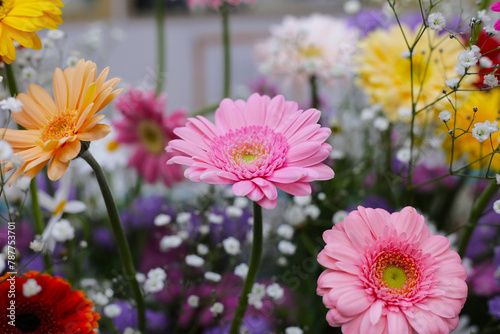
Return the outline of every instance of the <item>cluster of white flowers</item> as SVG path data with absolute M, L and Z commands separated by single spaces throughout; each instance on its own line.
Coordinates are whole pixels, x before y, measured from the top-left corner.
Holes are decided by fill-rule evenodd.
M 472 136 L 478 140 L 479 142 L 483 142 L 489 138 L 491 134 L 499 131 L 498 121 L 494 121 L 493 123 L 488 122 L 490 121 L 486 121 L 483 123 L 476 123 L 474 124 L 474 128 L 472 130 Z
M 224 250 L 225 250 L 227 254 L 232 255 L 236 255 L 240 253 L 241 252 L 239 240 L 233 237 L 229 237 L 222 241 Z
M 260 68 L 262 72 L 280 76 L 287 76 L 292 79 L 299 79 L 305 82 L 312 75 L 324 80 L 329 81 L 336 77 L 350 74 L 352 57 L 356 50 L 356 42 L 359 34 L 354 29 L 350 29 L 345 22 L 326 15 L 315 14 L 308 17 L 300 18 L 287 16 L 280 25 L 271 27 L 271 37 L 256 45 L 256 56 L 260 63 Z M 327 30 L 335 33 L 325 34 Z
M 172 217 L 166 214 L 160 214 L 156 216 L 154 220 L 154 225 L 157 226 L 164 226 L 170 224 Z
M 22 107 L 23 105 L 21 101 L 13 97 L 8 98 L 0 101 L 0 109 L 4 111 L 18 112 L 22 111 Z
M 187 255 L 185 259 L 187 265 L 194 267 L 201 267 L 205 263 L 204 259 L 199 256 L 195 254 L 190 254 L 192 255 Z
M 123 334 L 141 334 L 141 332 L 130 327 L 128 327 L 124 330 Z
M 303 330 L 298 327 L 294 326 L 293 327 L 289 327 L 285 329 L 285 333 L 288 334 L 303 334 Z
M 214 272 L 211 272 L 209 271 L 204 273 L 204 276 L 206 280 L 214 282 L 218 282 L 220 281 L 222 277 L 221 275 Z
M 500 200 L 498 200 L 494 202 L 493 207 L 494 211 L 498 214 L 500 214 Z
M 164 252 L 169 251 L 167 250 L 177 248 L 182 244 L 183 240 L 179 235 L 167 235 L 169 236 L 164 236 L 160 241 L 160 249 Z
M 261 309 L 263 305 L 262 300 L 263 298 L 266 294 L 266 288 L 264 284 L 256 283 L 254 283 L 251 293 L 248 294 L 248 303 L 253 306 L 257 309 Z
M 446 21 L 443 15 L 439 12 L 434 12 L 436 13 L 431 13 L 428 17 L 428 22 L 429 28 L 433 30 L 440 31 L 444 29 L 446 25 Z
M 438 116 L 440 120 L 444 122 L 448 122 L 451 119 L 452 115 L 450 111 L 446 110 L 442 110 L 439 114 Z
M 52 228 L 52 235 L 56 241 L 61 242 L 70 241 L 68 240 L 73 240 L 75 236 L 75 230 L 68 220 L 64 219 L 62 219 L 57 222 L 55 222 Z
M 23 284 L 22 288 L 22 292 L 24 296 L 24 297 L 29 298 L 38 294 L 42 289 L 42 288 L 37 282 L 35 279 L 29 279 Z
M 282 254 L 287 255 L 292 255 L 294 254 L 296 250 L 296 246 L 294 244 L 287 240 L 281 240 L 278 244 L 278 249 Z
M 235 275 L 240 277 L 243 279 L 245 279 L 248 273 L 248 271 L 249 269 L 247 264 L 243 263 L 241 263 L 235 267 L 234 272 Z
M 223 313 L 224 311 L 224 306 L 223 304 L 219 302 L 215 302 L 210 308 L 210 310 L 214 317 L 216 317 Z
M 341 222 L 347 217 L 348 213 L 348 212 L 343 210 L 339 210 L 334 214 L 332 218 L 333 224 L 337 224 Z
M 494 87 L 498 86 L 499 82 L 497 78 L 494 74 L 489 74 L 484 76 L 484 81 L 483 81 L 486 86 L 490 87 Z
M 145 292 L 150 293 L 156 293 L 164 289 L 165 283 L 167 276 L 166 272 L 161 268 L 156 268 L 150 270 L 147 275 L 147 278 L 144 283 L 144 288 Z
M 120 306 L 116 304 L 107 304 L 109 305 L 105 306 L 103 310 L 106 317 L 110 318 L 114 318 L 119 316 L 122 312 L 122 310 Z
M 473 44 L 470 50 L 465 50 L 460 53 L 458 57 L 459 64 L 464 68 L 468 68 L 476 65 L 481 57 L 481 55 L 479 47 Z
M 266 288 L 266 292 L 268 296 L 277 301 L 278 300 L 280 300 L 284 295 L 284 289 L 277 283 L 273 283 Z

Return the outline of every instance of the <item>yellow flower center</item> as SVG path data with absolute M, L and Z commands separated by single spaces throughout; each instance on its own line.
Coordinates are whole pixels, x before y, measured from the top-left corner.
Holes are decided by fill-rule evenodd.
M 2 1 L 0 0 L 0 20 L 1 20 L 7 16 L 7 15 L 11 10 L 13 6 L 13 0 L 4 0 Z
M 242 157 L 243 160 L 248 163 L 252 161 L 256 158 L 256 155 L 250 154 L 243 154 Z
M 400 268 L 396 266 L 387 266 L 383 272 L 383 281 L 386 282 L 388 287 L 397 289 L 401 289 L 406 283 L 408 279 L 408 277 L 403 269 Z
M 299 52 L 300 55 L 305 58 L 310 58 L 319 57 L 323 55 L 323 50 L 320 48 L 311 45 L 309 47 L 301 49 Z
M 166 137 L 162 130 L 161 126 L 157 123 L 153 121 L 145 120 L 140 123 L 138 129 L 139 135 L 139 139 L 146 149 L 149 152 L 156 155 L 163 153 L 166 145 Z
M 45 126 L 41 131 L 41 139 L 44 143 L 49 140 L 59 140 L 65 137 L 70 137 L 75 135 L 75 129 L 78 119 L 78 115 L 77 111 L 73 110 L 69 111 L 65 110 L 56 114 L 47 122 Z
M 110 141 L 107 145 L 107 150 L 111 152 L 112 152 L 118 149 L 119 147 L 119 143 L 115 141 Z

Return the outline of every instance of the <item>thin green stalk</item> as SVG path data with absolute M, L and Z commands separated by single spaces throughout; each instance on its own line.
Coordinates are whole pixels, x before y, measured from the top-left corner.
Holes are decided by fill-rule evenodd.
M 470 213 L 467 224 L 464 226 L 459 243 L 458 249 L 458 253 L 462 258 L 466 250 L 475 228 L 485 209 L 497 192 L 500 187 L 495 182 L 491 182 L 475 202 L 473 207 Z
M 230 43 L 230 30 L 229 26 L 230 6 L 224 1 L 221 7 L 222 25 L 222 34 L 223 44 L 224 64 L 223 62 L 224 70 L 224 76 L 223 97 L 226 98 L 230 97 L 231 75 L 231 66 Z
M 164 0 L 155 0 L 155 12 L 157 31 L 157 66 L 156 89 L 155 93 L 157 97 L 162 91 L 164 85 L 165 73 L 165 55 L 164 28 L 165 24 L 164 23 L 165 17 L 164 4 Z
M 112 193 L 107 181 L 103 170 L 91 154 L 89 150 L 86 150 L 81 156 L 90 166 L 93 170 L 102 193 L 103 197 L 108 213 L 112 229 L 118 248 L 119 253 L 123 267 L 126 280 L 129 282 L 136 303 L 138 318 L 139 329 L 142 333 L 146 333 L 145 328 L 145 307 L 143 297 L 138 283 L 136 279 L 136 274 L 130 249 L 119 215 Z
M 309 82 L 310 80 L 311 96 L 311 107 L 317 109 L 321 108 L 320 107 L 320 104 L 318 92 L 317 78 L 314 74 L 313 76 L 311 76 Z
M 239 333 L 239 329 L 244 318 L 244 315 L 248 305 L 248 295 L 251 291 L 253 287 L 260 264 L 262 252 L 263 236 L 263 229 L 262 208 L 255 201 L 253 205 L 254 211 L 253 236 L 251 256 L 250 258 L 248 274 L 245 280 L 242 292 L 240 296 L 239 303 L 236 309 L 229 334 L 235 334 Z
M 32 203 L 32 211 L 35 223 L 36 233 L 40 235 L 43 234 L 45 227 L 43 220 L 43 216 L 39 205 L 38 196 L 38 188 L 35 179 L 32 179 L 30 185 L 30 195 Z M 7 82 L 10 94 L 13 97 L 17 96 L 19 92 L 18 91 L 16 80 L 12 65 L 5 63 L 4 65 Z M 49 256 L 46 252 L 43 256 L 45 268 L 48 273 L 51 273 L 51 264 Z

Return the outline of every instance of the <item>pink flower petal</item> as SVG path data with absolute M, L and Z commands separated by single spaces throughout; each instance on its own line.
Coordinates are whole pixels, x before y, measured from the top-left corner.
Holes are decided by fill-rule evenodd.
M 437 236 L 432 236 L 428 238 L 423 242 L 419 245 L 424 253 L 430 253 L 434 255 L 435 256 L 439 255 L 446 251 L 448 251 L 450 247 L 450 243 L 448 239 L 444 236 L 436 235 Z
M 377 300 L 370 306 L 369 311 L 369 319 L 371 324 L 374 325 L 378 323 L 380 319 L 382 314 L 382 310 L 385 305 L 385 302 L 381 300 Z
M 369 310 L 368 310 L 364 312 L 364 314 L 362 320 L 360 324 L 360 333 L 381 334 L 383 334 L 387 332 L 386 328 L 387 322 L 385 317 L 380 317 L 376 323 L 374 325 L 371 321 L 371 318 Z
M 288 161 L 292 162 L 304 159 L 309 157 L 317 153 L 321 147 L 321 143 L 315 142 L 305 142 L 298 144 L 291 147 L 290 148 L 287 153 L 287 163 Z
M 247 196 L 250 192 L 254 190 L 255 186 L 256 185 L 252 182 L 248 180 L 243 180 L 245 181 L 240 181 L 234 184 L 233 183 L 232 189 L 235 195 L 238 196 Z
M 267 177 L 266 179 L 273 182 L 284 183 L 291 183 L 296 182 L 302 178 L 306 174 L 303 169 L 304 168 L 294 167 L 286 167 L 274 171 L 272 175 Z
M 274 182 L 276 186 L 277 187 L 285 192 L 295 196 L 306 196 L 311 194 L 312 190 L 310 184 L 302 182 L 290 183 L 282 183 Z
M 388 330 L 387 334 L 412 334 L 413 332 L 403 312 L 394 312 L 390 311 L 387 315 L 387 325 Z
M 276 200 L 278 196 L 277 190 L 275 186 L 270 182 L 262 178 L 255 178 L 251 180 L 254 183 L 258 186 L 259 186 L 261 190 L 268 199 L 272 201 Z
M 490 9 L 493 11 L 500 11 L 500 2 L 498 2 L 494 3 L 493 5 L 491 5 Z

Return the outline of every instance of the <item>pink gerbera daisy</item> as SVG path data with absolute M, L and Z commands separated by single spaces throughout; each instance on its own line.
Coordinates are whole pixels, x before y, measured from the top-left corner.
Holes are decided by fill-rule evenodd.
M 193 181 L 215 184 L 233 184 L 233 192 L 238 196 L 246 196 L 265 208 L 275 208 L 278 194 L 276 187 L 292 195 L 301 196 L 309 195 L 312 191 L 309 182 L 316 180 L 325 180 L 333 178 L 334 174 L 331 168 L 321 162 L 330 154 L 332 147 L 324 141 L 330 136 L 330 130 L 317 124 L 321 112 L 315 109 L 299 110 L 295 102 L 285 101 L 283 96 L 279 95 L 272 99 L 254 93 L 247 101 L 224 99 L 215 113 L 215 125 L 202 116 L 190 118 L 185 127 L 173 130 L 181 139 L 169 141 L 167 151 L 183 154 L 170 159 L 169 163 L 176 163 L 189 166 L 184 175 Z
M 455 251 L 450 250 L 448 240 L 445 236 L 431 235 L 423 217 L 417 213 L 414 208 L 406 207 L 402 211 L 391 214 L 381 209 L 367 209 L 358 206 L 358 211 L 351 212 L 343 221 L 324 233 L 325 247 L 318 256 L 318 262 L 327 268 L 318 279 L 318 294 L 323 297 L 323 303 L 330 309 L 327 314 L 327 320 L 331 326 L 342 326 L 343 333 L 400 334 L 422 333 L 449 334 L 458 324 L 458 316 L 467 298 L 466 270 L 461 264 L 461 259 Z
M 177 110 L 165 116 L 166 97 L 162 95 L 155 97 L 155 91 L 148 92 L 132 89 L 128 93 L 121 96 L 116 103 L 116 107 L 124 117 L 113 122 L 117 132 L 116 142 L 120 144 L 131 145 L 135 148 L 128 163 L 150 184 L 161 180 L 167 187 L 183 179 L 183 172 L 181 166 L 169 165 L 165 164 L 173 155 L 164 151 L 165 147 L 171 139 L 177 138 L 173 131 L 175 127 L 182 126 L 186 121 L 186 112 L 182 110 Z

